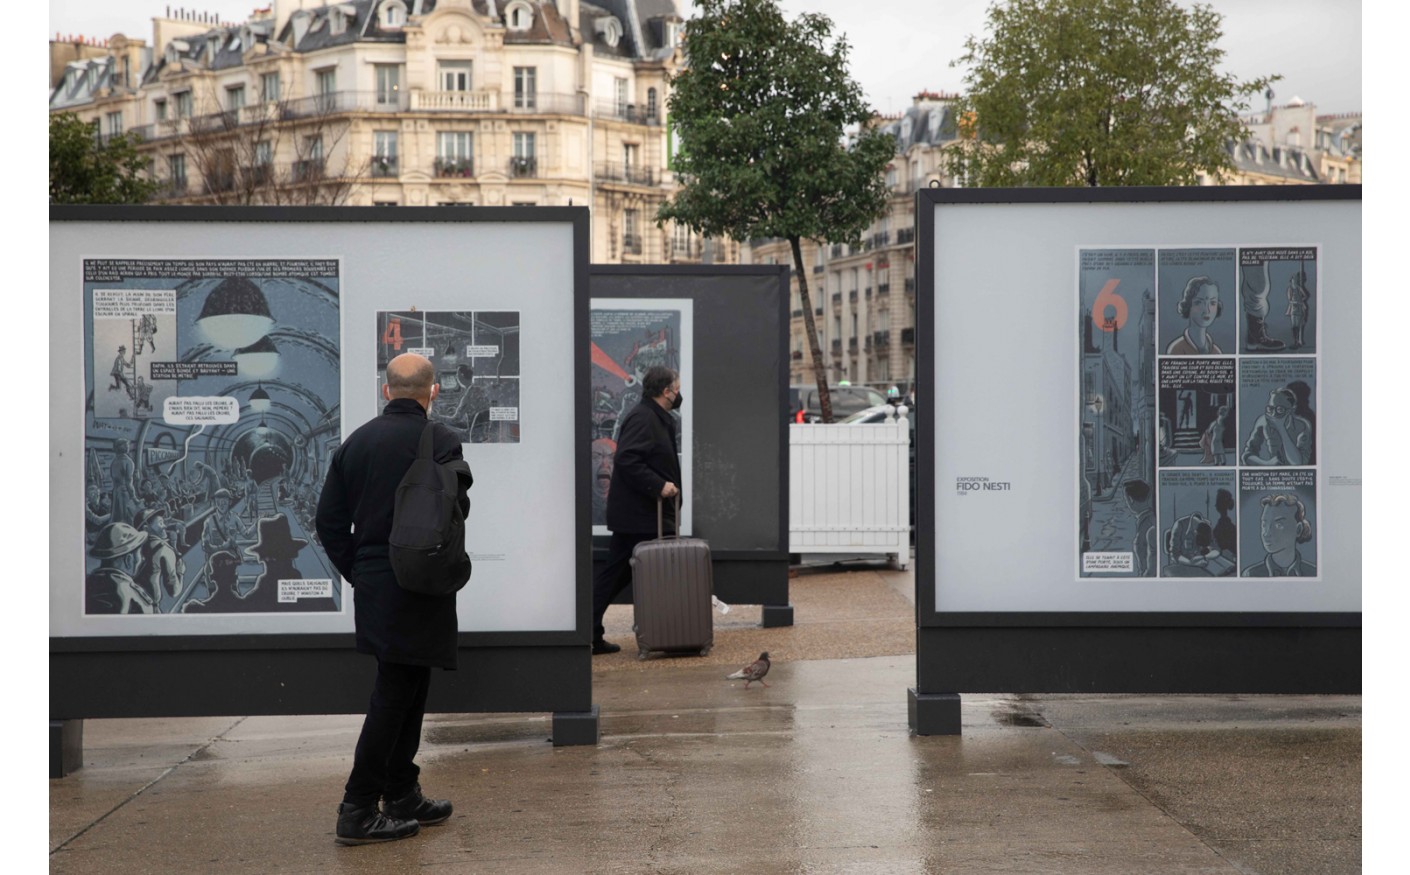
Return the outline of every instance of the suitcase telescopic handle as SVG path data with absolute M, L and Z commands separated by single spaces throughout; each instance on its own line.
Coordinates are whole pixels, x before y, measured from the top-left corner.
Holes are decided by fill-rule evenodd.
M 663 539 L 666 537 L 664 533 L 664 522 L 663 518 L 664 496 L 658 496 L 658 539 Z M 674 537 L 680 538 L 680 494 L 679 489 L 674 496 L 675 516 L 675 533 Z

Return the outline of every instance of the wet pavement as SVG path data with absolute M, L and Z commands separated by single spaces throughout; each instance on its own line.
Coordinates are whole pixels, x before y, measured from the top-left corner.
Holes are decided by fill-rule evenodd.
M 594 666 L 594 700 L 602 707 L 601 742 L 595 747 L 552 747 L 547 714 L 428 715 L 421 758 L 426 792 L 455 801 L 453 818 L 406 841 L 350 849 L 333 843 L 335 811 L 361 720 L 353 716 L 257 717 L 86 721 L 84 768 L 50 784 L 49 872 L 530 873 L 925 873 L 932 872 L 1215 873 L 1348 873 L 1361 871 L 1361 698 L 1357 696 L 962 696 L 962 737 L 912 737 L 907 730 L 906 689 L 916 680 L 913 654 L 811 659 L 807 634 L 796 637 L 798 652 L 776 663 L 764 687 L 725 680 L 729 666 L 689 659 L 653 661 L 632 670 Z M 810 598 L 853 580 L 859 592 L 895 592 L 897 572 L 865 569 L 798 578 L 791 583 L 800 626 L 826 622 Z M 722 629 L 718 638 L 770 631 Z

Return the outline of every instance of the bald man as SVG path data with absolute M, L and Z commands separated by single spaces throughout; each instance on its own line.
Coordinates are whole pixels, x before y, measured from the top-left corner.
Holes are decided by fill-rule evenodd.
M 316 513 L 316 528 L 324 549 L 343 577 L 353 585 L 357 650 L 377 657 L 378 672 L 337 821 L 336 842 L 349 845 L 395 840 L 415 835 L 421 826 L 445 822 L 453 811 L 450 801 L 424 798 L 418 781 L 419 769 L 415 762 L 432 667 L 455 670 L 457 629 L 455 595 L 429 596 L 401 589 L 387 555 L 396 488 L 417 455 L 420 439 L 439 391 L 432 362 L 416 354 L 403 354 L 389 361 L 382 393 L 388 402 L 381 415 L 356 429 L 333 455 Z M 434 424 L 434 458 L 441 463 L 463 458 L 459 437 L 443 425 Z M 469 499 L 463 491 L 458 498 L 463 512 L 468 512 Z

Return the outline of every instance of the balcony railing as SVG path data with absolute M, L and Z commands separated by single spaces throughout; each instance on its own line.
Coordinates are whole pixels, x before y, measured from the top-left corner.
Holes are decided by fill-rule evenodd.
M 832 294 L 832 302 L 835 304 L 840 304 L 842 296 L 840 292 L 836 292 Z
M 878 248 L 890 245 L 891 236 L 889 231 L 883 231 L 872 234 L 871 241 L 872 248 Z
M 530 178 L 537 177 L 537 162 L 536 157 L 515 156 L 509 159 L 509 175 L 513 178 Z
M 843 253 L 843 248 L 842 244 L 833 244 L 830 248 L 830 258 L 841 258 Z
M 658 183 L 654 169 L 632 164 L 613 162 L 599 162 L 594 169 L 594 175 L 599 181 L 615 182 L 641 186 L 654 186 Z
M 420 111 L 437 112 L 493 112 L 499 109 L 500 92 L 487 90 L 477 91 L 429 91 L 415 90 L 410 93 L 409 109 L 414 112 Z
M 803 310 L 800 308 L 796 308 L 792 310 L 791 315 L 792 318 L 801 318 L 803 314 Z
M 889 346 L 890 340 L 890 330 L 875 331 L 872 338 L 873 346 L 878 347 Z
M 896 240 L 897 244 L 909 244 L 913 242 L 915 238 L 915 229 L 911 227 L 909 228 L 903 228 L 898 230 Z
M 825 266 L 822 264 L 815 264 L 812 269 L 812 274 L 820 274 L 824 272 Z
M 901 340 L 903 344 L 913 345 L 915 342 L 915 329 L 913 328 L 905 328 L 901 329 Z
M 398 156 L 392 155 L 379 155 L 373 157 L 370 164 L 370 175 L 374 178 L 396 178 L 399 174 L 399 165 Z
M 197 134 L 213 134 L 243 126 L 354 112 L 383 113 L 399 113 L 408 111 L 586 115 L 584 95 L 577 94 L 537 93 L 530 100 L 516 99 L 512 92 L 486 91 L 452 92 L 401 91 L 391 92 L 365 91 L 339 91 L 300 98 L 249 104 L 236 110 L 227 110 L 193 117 L 171 118 L 131 128 L 129 132 L 147 141 Z M 641 123 L 660 124 L 636 117 L 633 110 L 632 117 Z
M 643 244 L 643 239 L 640 235 L 624 234 L 623 237 L 622 247 L 624 254 L 638 255 L 642 254 Z
M 623 104 L 612 101 L 598 101 L 593 108 L 593 117 L 598 118 L 616 120 L 634 124 L 651 125 L 660 125 L 660 120 L 658 112 L 654 110 L 648 111 L 646 107 L 639 107 L 634 104 Z
M 854 289 L 849 292 L 849 296 L 848 298 L 849 302 L 856 302 L 858 299 L 858 291 Z
M 889 283 L 879 283 L 876 289 L 878 296 L 885 295 L 889 294 L 889 290 L 890 288 Z
M 433 174 L 439 178 L 469 178 L 474 177 L 473 158 L 436 158 L 433 164 Z
M 904 281 L 904 291 L 907 293 L 915 293 L 915 278 L 906 278 Z
M 252 188 L 267 185 L 273 180 L 273 166 L 267 162 L 244 167 L 240 170 L 247 186 Z
M 791 359 L 795 361 L 803 359 L 803 352 L 800 350 L 795 350 L 791 352 Z
M 215 171 L 206 175 L 204 182 L 204 191 L 208 194 L 222 193 L 234 190 L 235 186 L 235 171 L 231 170 Z
M 836 354 L 840 354 L 842 348 L 840 339 L 833 339 L 831 342 L 831 348 L 832 352 Z
M 848 339 L 848 349 L 852 352 L 856 352 L 858 345 L 857 338 L 854 336 Z
M 311 158 L 293 162 L 292 169 L 292 181 L 296 183 L 315 181 L 324 178 L 325 163 L 323 158 Z

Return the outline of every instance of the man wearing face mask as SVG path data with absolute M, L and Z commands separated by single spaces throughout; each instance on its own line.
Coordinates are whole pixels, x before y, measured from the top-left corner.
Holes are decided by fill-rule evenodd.
M 594 655 L 618 652 L 621 646 L 604 640 L 603 616 L 613 599 L 632 582 L 630 559 L 637 544 L 657 537 L 657 499 L 664 499 L 664 531 L 675 531 L 675 496 L 680 494 L 681 473 L 675 420 L 670 411 L 679 409 L 683 401 L 678 373 L 669 368 L 658 366 L 649 369 L 642 380 L 643 400 L 622 419 L 607 498 L 606 523 L 612 534 L 607 562 L 595 578 L 593 591 L 594 635 L 592 650 Z

